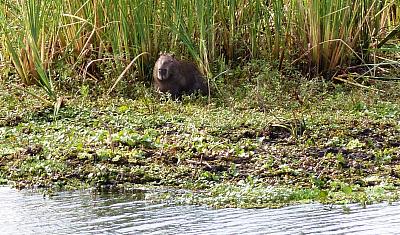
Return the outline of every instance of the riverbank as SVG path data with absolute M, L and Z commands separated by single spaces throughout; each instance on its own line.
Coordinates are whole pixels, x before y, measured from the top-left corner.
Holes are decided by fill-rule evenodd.
M 261 75 L 260 79 L 230 85 L 216 84 L 218 89 L 210 100 L 205 97 L 184 97 L 180 102 L 154 93 L 148 86 L 137 86 L 128 96 L 115 94 L 111 96 L 93 95 L 82 87 L 76 91 L 65 92 L 66 104 L 55 117 L 52 108 L 6 82 L 0 85 L 0 182 L 19 188 L 43 188 L 50 192 L 93 187 L 99 190 L 130 190 L 136 188 L 165 188 L 174 190 L 164 190 L 153 199 L 167 199 L 171 197 L 182 203 L 206 204 L 217 207 L 274 207 L 294 203 L 316 201 L 327 203 L 360 202 L 364 204 L 385 200 L 392 201 L 399 199 L 400 173 L 400 103 L 399 85 L 382 83 L 376 86 L 383 92 L 329 82 L 281 79 Z M 33 87 L 27 87 L 30 92 L 44 96 L 43 90 Z M 176 189 L 185 189 L 179 193 L 170 193 Z

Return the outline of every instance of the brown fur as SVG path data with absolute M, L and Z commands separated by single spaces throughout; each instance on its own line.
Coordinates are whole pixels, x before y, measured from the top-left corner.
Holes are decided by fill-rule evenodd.
M 161 53 L 159 58 L 156 62 L 153 71 L 153 76 L 155 89 L 160 91 L 169 93 L 175 97 L 179 97 L 183 94 L 191 94 L 197 91 L 204 95 L 208 94 L 208 87 L 202 75 L 198 69 L 193 63 L 185 61 L 179 61 L 175 59 L 173 55 L 166 53 Z

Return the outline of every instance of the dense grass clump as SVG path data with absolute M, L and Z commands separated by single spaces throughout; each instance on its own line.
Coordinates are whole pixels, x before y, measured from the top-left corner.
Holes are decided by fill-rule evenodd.
M 56 99 L 55 89 L 52 83 L 55 79 L 84 81 L 89 80 L 97 81 L 106 78 L 110 79 L 108 86 L 112 85 L 114 81 L 137 55 L 142 54 L 130 69 L 136 73 L 123 73 L 132 79 L 146 80 L 150 77 L 149 72 L 159 51 L 173 51 L 187 58 L 194 60 L 208 77 L 213 77 L 231 67 L 253 59 L 261 58 L 276 61 L 280 69 L 288 62 L 300 66 L 302 70 L 311 74 L 334 72 L 339 68 L 356 63 L 365 65 L 367 75 L 376 76 L 375 72 L 381 63 L 399 66 L 378 55 L 384 50 L 399 51 L 390 44 L 399 30 L 399 5 L 394 1 L 355 1 L 345 0 L 323 1 L 286 0 L 270 1 L 257 1 L 229 0 L 215 2 L 202 0 L 178 1 L 152 0 L 147 1 L 133 0 L 94 1 L 72 0 L 67 1 L 53 0 L 7 0 L 0 2 L 0 23 L 1 29 L 0 46 L 2 75 L 6 78 L 9 71 L 16 72 L 25 84 L 39 83 L 46 91 L 51 99 Z

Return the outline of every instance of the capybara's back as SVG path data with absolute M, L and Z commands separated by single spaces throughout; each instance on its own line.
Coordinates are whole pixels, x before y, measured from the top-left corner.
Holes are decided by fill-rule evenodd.
M 168 92 L 175 97 L 181 96 L 183 94 L 191 94 L 198 91 L 204 95 L 208 94 L 208 87 L 202 75 L 194 64 L 190 62 L 176 60 L 172 54 L 165 53 L 161 53 L 159 58 L 156 62 L 154 67 L 153 72 L 154 85 L 156 89 L 162 92 Z

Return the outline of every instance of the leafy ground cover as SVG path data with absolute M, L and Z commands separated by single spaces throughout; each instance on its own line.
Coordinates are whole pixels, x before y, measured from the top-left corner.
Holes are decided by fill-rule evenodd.
M 52 106 L 47 106 L 27 93 L 14 88 L 13 81 L 3 82 L 0 87 L 0 182 L 20 188 L 44 188 L 48 192 L 81 188 L 95 188 L 99 190 L 131 190 L 136 188 L 161 189 L 155 198 L 164 199 L 173 197 L 176 202 L 206 204 L 218 207 L 273 207 L 294 203 L 316 201 L 327 203 L 339 203 L 358 202 L 365 204 L 383 200 L 397 200 L 399 196 L 400 176 L 400 104 L 399 85 L 395 83 L 383 83 L 374 85 L 384 92 L 315 80 L 303 80 L 298 76 L 283 75 L 268 69 L 249 79 L 245 72 L 228 74 L 226 80 L 238 75 L 237 82 L 216 82 L 213 98 L 189 96 L 177 101 L 155 93 L 149 86 L 135 85 L 128 95 L 117 95 L 105 96 L 92 87 L 83 85 L 76 91 L 65 91 L 66 103 L 55 117 Z M 27 87 L 31 93 L 45 95 L 42 90 L 34 87 Z

